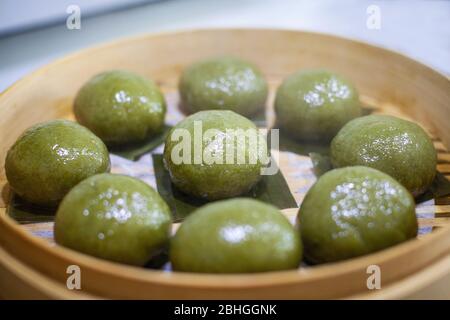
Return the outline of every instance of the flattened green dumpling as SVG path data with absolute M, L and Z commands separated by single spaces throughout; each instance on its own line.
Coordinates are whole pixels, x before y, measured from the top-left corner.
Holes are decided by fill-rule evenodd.
M 231 111 L 221 110 L 211 110 L 198 112 L 186 118 L 175 126 L 170 132 L 166 140 L 164 152 L 164 159 L 166 167 L 169 171 L 172 182 L 184 193 L 200 198 L 211 200 L 221 199 L 241 195 L 249 191 L 261 178 L 261 171 L 265 166 L 267 155 L 267 143 L 265 138 L 251 121 Z M 196 134 L 196 124 L 198 128 L 202 127 L 203 137 Z M 252 134 L 256 139 L 256 145 L 252 143 Z M 185 151 L 183 145 L 190 149 Z M 238 134 L 237 130 L 241 130 L 242 134 Z M 212 135 L 208 136 L 208 130 Z M 238 137 L 244 139 L 239 141 Z
M 25 131 L 8 151 L 5 163 L 6 176 L 11 187 L 20 197 L 29 202 L 44 206 L 56 206 L 68 191 L 79 182 L 92 175 L 109 171 L 110 167 L 109 153 L 103 142 L 88 129 L 74 122 L 66 120 L 54 120 L 35 125 Z
M 102 73 L 93 77 L 79 90 L 74 103 L 74 112 L 78 121 L 91 130 L 107 144 L 112 146 L 140 142 L 161 131 L 163 127 L 166 110 L 166 105 L 163 94 L 153 82 L 139 75 L 124 71 L 116 70 Z
M 334 166 L 339 167 L 362 165 L 371 167 L 387 173 L 401 183 L 415 196 L 424 192 L 430 185 L 435 177 L 437 160 L 435 149 L 431 140 L 423 129 L 415 123 L 387 115 L 370 115 L 353 120 L 344 127 L 333 140 L 331 146 L 331 159 Z
M 334 137 L 344 124 L 353 119 L 361 115 L 361 111 L 358 93 L 351 83 L 342 77 L 326 71 L 316 70 L 309 71 L 302 71 L 294 74 L 285 79 L 277 91 L 275 103 L 275 109 L 277 120 L 277 125 L 289 135 L 295 139 L 307 141 L 321 141 L 328 142 Z
M 60 245 L 97 257 L 117 262 L 134 265 L 144 265 L 166 245 L 169 239 L 171 224 L 171 215 L 167 205 L 153 188 L 138 179 L 122 175 L 112 174 L 99 174 L 91 177 L 83 181 L 76 186 L 65 196 L 58 209 L 54 227 L 55 241 Z
M 181 225 L 171 243 L 170 258 L 173 268 L 178 271 L 208 273 L 241 273 L 262 272 L 297 268 L 301 260 L 302 254 L 302 247 L 299 234 L 285 217 L 274 207 L 255 200 L 242 198 L 216 202 L 202 207 L 191 214 Z
M 253 65 L 245 61 L 231 57 L 219 57 L 196 63 L 187 68 L 183 73 L 179 83 L 179 89 L 182 101 L 187 110 L 193 113 L 198 111 L 215 109 L 224 110 L 231 110 L 248 117 L 264 109 L 268 91 L 266 82 L 260 71 Z
M 301 205 L 297 219 L 299 225 L 305 252 L 305 256 L 309 262 L 316 263 L 332 262 L 359 256 L 380 250 L 394 245 L 415 237 L 417 233 L 417 221 L 415 213 L 415 203 L 413 197 L 404 187 L 391 177 L 377 170 L 368 167 L 357 166 L 332 170 L 320 177 L 307 193 Z

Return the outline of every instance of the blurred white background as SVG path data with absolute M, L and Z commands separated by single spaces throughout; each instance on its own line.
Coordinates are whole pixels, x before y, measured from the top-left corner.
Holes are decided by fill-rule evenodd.
M 450 1 L 438 0 L 371 1 L 359 0 L 166 0 L 159 1 L 143 0 L 69 0 L 0 0 L 0 92 L 31 71 L 57 58 L 77 50 L 110 40 L 137 34 L 173 30 L 215 27 L 247 27 L 297 29 L 329 33 L 365 41 L 399 51 L 450 75 Z M 66 26 L 66 9 L 68 4 L 78 5 L 81 10 L 81 29 L 69 30 Z M 380 29 L 369 29 L 366 24 L 369 16 L 366 9 L 372 5 L 378 6 L 380 10 Z

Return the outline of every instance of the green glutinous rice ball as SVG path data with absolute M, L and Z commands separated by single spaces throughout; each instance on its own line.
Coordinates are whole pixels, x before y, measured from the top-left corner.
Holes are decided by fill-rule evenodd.
M 238 199 L 225 200 L 206 205 L 192 213 L 182 224 L 171 242 L 170 257 L 173 269 L 177 271 L 208 273 L 249 273 L 293 269 L 297 268 L 301 260 L 302 254 L 302 246 L 300 236 L 287 219 L 273 206 L 251 199 L 238 198 Z
M 250 120 L 232 111 L 222 110 L 210 110 L 198 112 L 186 118 L 171 129 L 166 140 L 164 152 L 164 163 L 170 174 L 171 180 L 178 189 L 189 195 L 210 200 L 227 198 L 245 194 L 261 179 L 261 172 L 267 163 L 267 142 L 264 136 Z
M 320 177 L 307 193 L 301 205 L 297 218 L 298 224 L 304 247 L 306 261 L 313 263 L 321 263 L 332 262 L 347 259 L 378 251 L 415 237 L 418 229 L 417 219 L 415 213 L 415 203 L 411 194 L 399 183 L 387 174 L 372 168 L 359 166 L 331 170 Z
M 28 202 L 43 206 L 51 207 L 56 206 L 59 202 L 70 189 L 84 179 L 95 174 L 106 172 L 110 171 L 110 162 L 108 150 L 102 141 L 90 131 L 84 127 L 74 122 L 66 120 L 53 120 L 32 126 L 22 134 L 8 151 L 5 162 L 5 170 L 8 181 L 15 193 Z
M 103 140 L 107 145 L 112 146 L 142 142 L 160 132 L 163 128 L 166 111 L 166 103 L 163 95 L 157 86 L 151 81 L 139 75 L 127 71 L 115 70 L 99 74 L 90 79 L 79 91 L 74 102 L 74 112 L 78 122 L 87 127 Z
M 262 74 L 255 66 L 250 63 L 240 59 L 232 57 L 218 57 L 195 63 L 184 70 L 179 83 L 179 90 L 184 107 L 191 113 L 203 110 L 210 110 L 217 109 L 234 111 L 245 116 L 250 116 L 264 110 L 268 91 L 267 84 Z
M 162 250 L 168 242 L 171 228 L 171 217 L 169 207 L 152 187 L 137 179 L 127 176 L 115 174 L 99 174 L 86 179 L 73 188 L 65 197 L 58 208 L 54 228 L 55 241 L 61 245 L 96 257 L 127 264 L 142 266 Z
M 433 143 L 424 130 L 418 125 L 412 122 L 386 115 L 370 115 L 353 120 L 346 125 L 342 129 L 333 140 L 331 146 L 331 156 L 332 164 L 337 167 L 360 165 L 368 166 L 384 172 L 390 175 L 405 186 L 414 196 L 421 194 L 431 185 L 436 173 L 437 156 Z
M 319 70 L 308 70 L 299 72 L 287 77 L 277 91 L 275 103 L 275 109 L 277 120 L 277 125 L 288 135 L 297 140 L 329 142 L 347 122 L 361 115 L 361 110 L 358 92 L 349 81 L 338 75 L 327 71 Z

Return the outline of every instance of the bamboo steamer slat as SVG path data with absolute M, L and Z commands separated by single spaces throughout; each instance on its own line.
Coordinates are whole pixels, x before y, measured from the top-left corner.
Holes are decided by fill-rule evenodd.
M 274 90 L 285 76 L 303 68 L 326 68 L 342 74 L 354 82 L 366 102 L 377 107 L 376 112 L 389 113 L 412 119 L 424 126 L 434 139 L 439 155 L 439 170 L 448 175 L 448 162 L 450 143 L 450 81 L 441 74 L 402 55 L 365 44 L 336 37 L 312 33 L 276 30 L 203 30 L 145 36 L 120 41 L 80 52 L 46 66 L 15 84 L 0 96 L 0 186 L 2 196 L 0 200 L 0 275 L 12 274 L 11 260 L 34 273 L 54 290 L 50 293 L 42 291 L 42 297 L 74 298 L 75 293 L 63 288 L 67 278 L 66 269 L 68 265 L 75 264 L 81 266 L 84 297 L 97 296 L 115 298 L 331 298 L 355 297 L 394 298 L 409 296 L 421 288 L 427 288 L 440 279 L 449 279 L 450 227 L 447 219 L 437 218 L 431 220 L 430 225 L 438 228 L 430 234 L 383 251 L 348 261 L 291 271 L 246 275 L 207 275 L 171 273 L 119 265 L 84 255 L 49 243 L 32 235 L 4 214 L 9 192 L 3 168 L 6 151 L 24 129 L 35 123 L 56 118 L 72 118 L 71 103 L 78 88 L 95 73 L 110 69 L 126 69 L 137 72 L 155 80 L 167 94 L 174 93 L 181 70 L 194 61 L 214 55 L 231 54 L 250 60 L 260 67 L 270 83 L 272 101 Z M 379 265 L 382 271 L 382 291 L 368 292 L 366 267 L 372 264 Z M 436 215 L 448 215 L 450 202 L 446 197 L 435 206 Z M 15 276 L 30 287 L 43 291 L 45 286 L 37 286 L 25 271 Z M 20 284 L 11 283 L 20 293 Z M 440 272 L 425 272 L 434 268 Z

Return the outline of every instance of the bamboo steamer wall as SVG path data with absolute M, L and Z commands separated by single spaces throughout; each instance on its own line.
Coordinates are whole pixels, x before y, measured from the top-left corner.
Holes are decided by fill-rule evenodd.
M 22 131 L 34 123 L 57 118 L 73 118 L 71 111 L 72 100 L 80 86 L 95 73 L 110 69 L 125 69 L 139 73 L 155 80 L 165 93 L 175 92 L 181 70 L 194 61 L 215 55 L 232 54 L 254 62 L 265 74 L 273 91 L 285 76 L 303 68 L 326 68 L 342 74 L 354 82 L 362 96 L 382 104 L 381 109 L 394 109 L 422 124 L 446 151 L 450 148 L 450 81 L 439 73 L 402 55 L 365 44 L 331 36 L 312 33 L 276 30 L 203 30 L 145 36 L 123 40 L 78 53 L 46 66 L 15 84 L 0 96 L 0 186 L 2 196 L 0 200 L 0 243 L 5 254 L 0 257 L 0 264 L 6 260 L 13 259 L 55 285 L 64 286 L 67 277 L 66 267 L 71 264 L 78 264 L 82 269 L 83 293 L 105 297 L 120 298 L 315 298 L 366 297 L 368 293 L 366 283 L 368 265 L 377 264 L 383 271 L 383 284 L 390 288 L 371 295 L 375 297 L 397 297 L 414 292 L 440 279 L 444 279 L 449 272 L 450 226 L 444 226 L 428 235 L 371 255 L 338 263 L 290 271 L 251 275 L 205 275 L 170 273 L 125 266 L 89 257 L 46 242 L 33 236 L 5 215 L 9 192 L 4 171 L 4 161 L 7 150 Z M 57 296 L 72 298 L 74 294 L 65 289 L 58 291 Z M 416 275 L 416 287 L 404 283 Z M 441 272 L 425 273 L 434 266 Z M 3 273 L 13 272 L 3 264 Z M 21 279 L 27 284 L 32 280 Z

